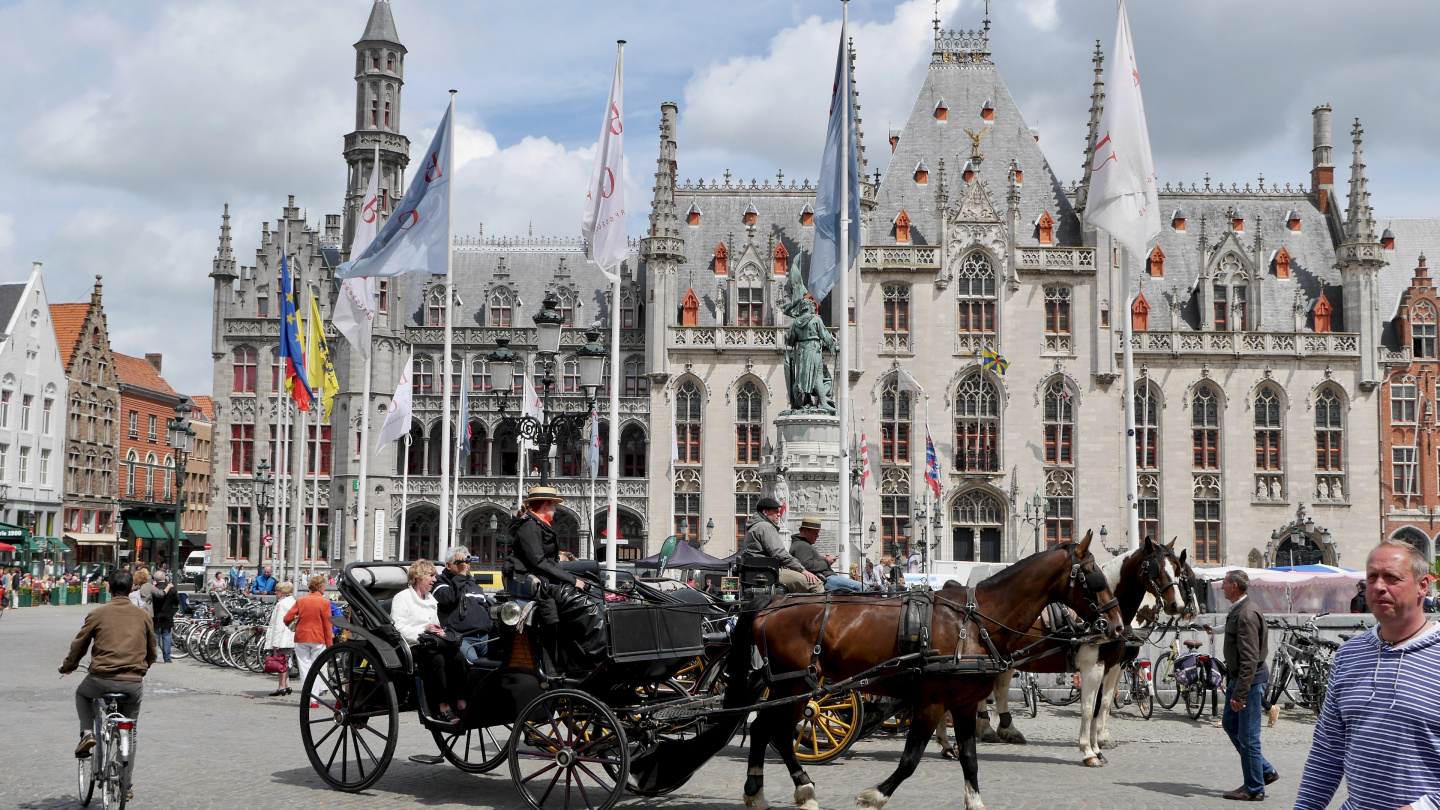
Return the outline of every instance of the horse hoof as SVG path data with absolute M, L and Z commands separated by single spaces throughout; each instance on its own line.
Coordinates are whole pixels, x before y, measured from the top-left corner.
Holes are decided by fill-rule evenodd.
M 1102 759 L 1098 757 L 1087 757 L 1084 761 L 1084 766 L 1095 768 L 1102 767 L 1104 763 Z
M 985 810 L 984 806 L 979 793 L 971 788 L 968 782 L 965 785 L 965 810 Z
M 1103 749 L 1115 749 L 1117 745 L 1116 741 L 1112 738 L 1102 738 L 1099 743 L 1099 747 Z
M 1023 734 L 1013 727 L 1009 728 L 1002 728 L 999 733 L 999 741 L 1004 743 L 1022 745 L 1027 744 L 1027 741 Z
M 815 798 L 815 786 L 811 783 L 807 783 L 797 787 L 794 794 L 795 803 L 799 810 L 819 810 L 819 806 Z
M 1102 765 L 1108 764 L 1108 758 L 1102 753 L 1097 750 L 1097 757 Z
M 942 750 L 941 755 L 943 759 L 950 760 L 958 759 L 954 748 L 947 748 Z
M 881 793 L 878 788 L 872 787 L 861 792 L 856 799 L 856 807 L 860 810 L 881 810 L 888 801 L 888 797 Z
M 983 743 L 998 743 L 1002 741 L 1001 735 L 992 729 L 987 729 L 979 735 L 979 741 Z
M 753 795 L 742 794 L 744 805 L 752 810 L 770 810 L 771 807 L 765 797 L 762 789 Z

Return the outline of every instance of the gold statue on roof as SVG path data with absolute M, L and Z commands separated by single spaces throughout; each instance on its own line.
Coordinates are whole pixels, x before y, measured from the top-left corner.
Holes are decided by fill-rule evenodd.
M 970 137 L 972 142 L 970 158 L 979 161 L 983 161 L 984 155 L 979 152 L 981 137 L 988 131 L 988 127 L 984 127 L 978 133 L 967 129 L 962 130 Z

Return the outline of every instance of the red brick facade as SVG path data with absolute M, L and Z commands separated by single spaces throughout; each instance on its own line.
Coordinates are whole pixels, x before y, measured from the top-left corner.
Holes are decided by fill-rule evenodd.
M 1416 544 L 1433 555 L 1440 526 L 1440 468 L 1436 441 L 1440 426 L 1436 397 L 1440 392 L 1440 361 L 1437 357 L 1437 315 L 1440 305 L 1422 254 L 1409 287 L 1403 292 L 1392 326 L 1406 361 L 1388 363 L 1380 394 L 1381 482 L 1382 514 L 1385 537 L 1396 536 Z

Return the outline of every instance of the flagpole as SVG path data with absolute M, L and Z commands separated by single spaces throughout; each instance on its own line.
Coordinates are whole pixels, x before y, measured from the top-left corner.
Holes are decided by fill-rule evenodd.
M 288 466 L 285 440 L 288 423 L 289 404 L 282 387 L 277 390 L 277 408 L 276 447 L 272 453 L 275 467 L 274 498 L 275 508 L 271 520 L 270 536 L 272 540 L 269 550 L 275 574 L 283 575 L 283 567 L 279 563 L 281 528 L 284 524 L 284 519 L 287 491 L 284 476 Z M 262 537 L 261 557 L 263 562 L 265 550 Z
M 288 370 L 282 366 L 280 372 L 277 407 L 282 410 L 280 421 L 281 427 L 277 437 L 277 452 L 280 457 L 277 461 L 281 469 L 277 471 L 277 504 L 276 525 L 272 550 L 275 573 L 279 575 L 279 580 L 285 580 L 284 532 L 288 524 L 290 490 L 287 475 L 291 471 L 289 432 L 291 419 L 290 410 L 293 401 L 283 389 Z M 281 256 L 282 270 L 285 266 L 288 243 L 288 218 L 281 217 Z M 289 289 L 281 289 L 281 298 L 292 295 L 294 290 L 293 273 Z M 287 330 L 288 326 L 284 319 L 282 303 L 282 317 L 281 330 Z
M 320 444 L 320 436 L 323 431 L 324 415 L 323 393 L 319 398 L 319 408 L 316 414 L 316 429 L 311 445 L 314 458 L 314 468 L 311 481 L 311 490 L 312 498 L 307 549 L 312 571 L 316 568 L 318 545 L 318 506 L 320 487 L 320 469 L 321 465 Z M 322 366 L 322 386 L 326 385 L 323 378 L 324 371 Z M 312 410 L 316 408 L 312 398 Z M 311 324 L 311 329 L 317 328 L 315 324 Z M 323 322 L 318 328 L 323 329 Z
M 400 515 L 400 526 L 397 538 L 396 559 L 405 559 L 408 554 L 408 524 L 406 518 L 408 502 L 408 482 L 413 434 L 413 427 L 405 432 L 405 455 L 402 470 L 402 497 Z M 414 348 L 412 343 L 408 369 L 413 376 Z
M 450 102 L 446 120 L 450 130 L 446 137 L 446 147 L 445 170 L 453 173 L 450 181 L 446 183 L 447 206 L 446 211 L 447 218 L 445 244 L 446 273 L 445 294 L 444 352 L 441 365 L 443 374 L 441 436 L 439 523 L 438 542 L 443 548 L 451 545 L 449 512 L 446 508 L 449 498 L 449 475 L 451 428 L 450 362 L 453 345 L 454 292 L 453 271 L 453 218 L 454 162 L 453 113 L 456 90 L 450 90 Z
M 299 412 L 298 426 L 300 429 L 292 446 L 295 455 L 292 476 L 295 491 L 294 520 L 294 538 L 289 550 L 292 562 L 292 579 L 298 587 L 301 554 L 300 550 L 304 539 L 305 495 L 305 446 L 310 414 L 314 411 L 315 398 L 312 392 L 309 410 Z M 297 266 L 291 282 L 298 289 L 304 286 L 303 278 L 300 277 L 301 270 Z M 309 358 L 305 358 L 307 367 L 299 372 L 298 385 L 301 379 L 308 382 L 308 368 Z M 297 314 L 297 322 L 301 319 Z
M 607 587 L 616 588 L 618 517 L 618 498 L 619 466 L 617 460 L 619 441 L 621 367 L 624 360 L 621 356 L 621 330 L 620 315 L 621 297 L 620 266 L 617 262 L 613 269 L 615 274 L 611 286 L 612 301 L 610 311 L 611 330 L 610 349 L 611 371 L 609 398 L 609 419 L 607 465 L 607 482 L 606 577 Z M 617 40 L 617 73 L 623 80 L 625 40 Z M 615 184 L 620 184 L 624 178 L 617 178 Z
M 1126 307 L 1122 314 L 1123 354 L 1123 385 L 1125 433 L 1126 438 L 1124 445 L 1128 451 L 1126 460 L 1127 526 L 1128 548 L 1139 549 L 1138 479 L 1136 442 L 1137 436 L 1134 405 L 1135 391 L 1135 380 L 1132 345 L 1132 324 L 1131 310 L 1132 302 L 1129 251 L 1123 245 L 1120 249 L 1124 295 Z
M 355 531 L 357 546 L 355 561 L 366 561 L 369 555 L 366 546 L 366 510 L 369 432 L 372 360 L 367 355 L 364 359 L 364 376 L 362 393 L 360 454 L 358 476 L 357 508 L 356 508 L 358 524 Z M 348 442 L 348 435 L 343 438 Z
M 459 486 L 462 463 L 466 463 L 459 446 L 461 433 L 469 427 L 457 424 L 455 469 L 453 483 L 454 488 L 450 499 L 451 525 L 455 527 L 457 539 L 459 535 L 457 516 L 458 512 Z M 465 418 L 467 414 L 461 413 L 459 418 Z M 465 384 L 462 373 L 461 386 Z M 453 547 L 453 543 L 445 547 Z M 439 552 L 444 553 L 443 547 Z
M 588 538 L 588 549 L 583 549 L 583 557 L 587 559 L 594 559 L 595 538 L 593 537 L 596 513 L 595 506 L 595 499 L 596 479 L 593 465 L 590 469 L 589 516 L 589 523 L 586 534 Z
M 850 143 L 849 106 L 835 112 L 842 115 L 840 154 L 841 174 L 840 181 L 840 225 L 838 257 L 843 257 L 843 265 L 839 268 L 838 293 L 831 303 L 832 318 L 840 325 L 840 335 L 837 368 L 835 380 L 837 391 L 836 405 L 839 422 L 839 483 L 842 495 L 839 499 L 839 521 L 838 525 L 839 561 L 842 571 L 848 575 L 850 556 L 850 502 L 848 494 L 850 477 L 848 445 L 849 357 L 849 277 L 850 269 L 849 252 L 851 222 L 848 196 L 850 179 L 848 175 Z M 841 45 L 845 52 L 845 58 L 842 68 L 847 78 L 841 87 L 849 87 L 849 51 L 847 43 L 848 17 L 848 0 L 842 0 Z M 853 105 L 853 95 L 847 92 L 843 104 Z

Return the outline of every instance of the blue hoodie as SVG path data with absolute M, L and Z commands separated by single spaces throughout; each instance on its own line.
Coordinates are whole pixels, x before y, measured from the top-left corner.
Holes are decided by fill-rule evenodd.
M 1296 810 L 1324 810 L 1344 777 L 1349 795 L 1340 810 L 1392 810 L 1412 803 L 1417 810 L 1440 810 L 1440 627 L 1432 626 L 1419 637 L 1393 649 L 1380 642 L 1377 626 L 1345 643 L 1337 654 L 1327 696 L 1314 735 L 1295 806 Z

